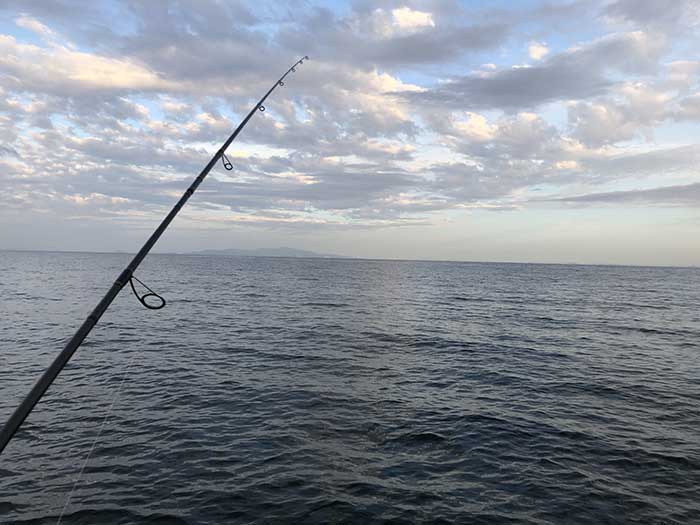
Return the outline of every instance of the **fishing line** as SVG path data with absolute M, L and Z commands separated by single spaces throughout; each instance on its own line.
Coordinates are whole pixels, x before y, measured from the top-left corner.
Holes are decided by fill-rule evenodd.
M 82 477 L 85 469 L 96 446 L 116 403 L 120 396 L 120 394 L 126 378 L 134 360 L 137 352 L 133 351 L 126 368 L 123 373 L 117 390 L 114 395 L 111 403 L 105 415 L 98 431 L 87 454 L 78 475 L 66 500 L 57 521 L 56 525 L 60 525 L 60 524 L 73 496 Z

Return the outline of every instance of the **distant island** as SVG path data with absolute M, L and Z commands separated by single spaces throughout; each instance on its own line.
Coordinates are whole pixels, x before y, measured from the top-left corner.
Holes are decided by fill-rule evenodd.
M 327 254 L 304 250 L 286 247 L 280 247 L 276 248 L 242 249 L 235 248 L 223 249 L 216 250 L 212 249 L 203 250 L 189 253 L 192 255 L 222 256 L 247 256 L 270 257 L 287 257 L 310 258 L 349 258 L 349 257 L 333 254 Z

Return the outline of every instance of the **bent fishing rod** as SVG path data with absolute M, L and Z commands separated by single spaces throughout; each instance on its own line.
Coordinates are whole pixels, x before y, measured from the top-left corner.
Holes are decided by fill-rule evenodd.
M 134 272 L 173 220 L 217 162 L 221 159 L 226 170 L 233 170 L 233 165 L 224 153 L 257 111 L 265 111 L 264 103 L 271 93 L 279 86 L 284 86 L 284 79 L 309 57 L 305 56 L 286 71 L 251 110 L 211 159 L 145 243 L 129 264 L 122 272 L 109 290 L 55 359 L 35 384 L 30 392 L 10 417 L 0 431 L 0 453 L 1 453 L 58 375 L 125 285 L 129 283 L 138 300 L 148 309 L 159 309 L 165 306 L 165 300 L 134 276 Z M 150 292 L 139 296 L 134 285 L 134 279 Z M 160 302 L 155 303 L 145 300 L 154 297 Z

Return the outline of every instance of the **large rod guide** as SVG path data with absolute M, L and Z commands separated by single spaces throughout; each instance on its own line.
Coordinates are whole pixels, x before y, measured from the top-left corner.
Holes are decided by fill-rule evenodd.
M 185 204 L 217 162 L 222 159 L 226 169 L 231 170 L 232 166 L 225 154 L 226 150 L 239 134 L 256 112 L 266 110 L 263 104 L 276 87 L 284 85 L 284 79 L 309 57 L 306 56 L 299 60 L 282 75 L 252 109 L 215 154 L 139 251 L 119 276 L 107 293 L 97 305 L 63 349 L 35 384 L 32 389 L 5 424 L 0 432 L 0 453 L 1 453 L 52 383 L 71 358 L 77 349 L 125 285 L 131 282 L 134 272 Z

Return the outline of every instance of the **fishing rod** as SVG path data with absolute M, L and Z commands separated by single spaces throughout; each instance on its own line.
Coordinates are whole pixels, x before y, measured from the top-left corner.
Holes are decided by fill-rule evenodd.
M 148 309 L 159 309 L 165 306 L 165 300 L 134 276 L 134 272 L 182 208 L 217 162 L 221 159 L 226 170 L 233 170 L 233 165 L 224 153 L 257 111 L 265 111 L 264 103 L 271 93 L 279 86 L 284 86 L 284 79 L 309 57 L 304 56 L 285 72 L 256 104 L 215 154 L 157 228 L 151 235 L 129 264 L 122 272 L 109 290 L 55 359 L 39 379 L 26 397 L 10 417 L 0 431 L 0 453 L 1 453 L 58 375 L 63 369 L 86 337 L 125 285 L 129 283 L 137 299 Z M 149 291 L 139 297 L 134 285 L 134 279 Z M 146 298 L 155 298 L 158 303 L 149 302 Z

